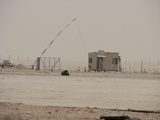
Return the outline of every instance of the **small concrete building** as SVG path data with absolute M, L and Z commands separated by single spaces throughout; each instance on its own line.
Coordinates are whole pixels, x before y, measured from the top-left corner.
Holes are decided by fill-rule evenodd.
M 99 52 L 92 52 L 88 54 L 88 64 L 89 70 L 96 71 L 121 71 L 121 60 L 118 52 L 105 52 L 102 50 L 97 51 Z

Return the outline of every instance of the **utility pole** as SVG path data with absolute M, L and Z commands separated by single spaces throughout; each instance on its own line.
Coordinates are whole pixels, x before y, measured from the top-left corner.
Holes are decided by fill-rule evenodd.
M 143 58 L 141 61 L 141 72 L 143 72 Z
M 10 54 L 9 56 L 9 64 L 10 62 Z

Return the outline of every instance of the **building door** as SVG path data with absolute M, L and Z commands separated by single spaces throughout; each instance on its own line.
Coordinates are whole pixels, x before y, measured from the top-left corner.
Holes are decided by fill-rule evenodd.
M 104 59 L 101 57 L 97 57 L 97 70 L 104 70 L 104 66 L 103 63 Z

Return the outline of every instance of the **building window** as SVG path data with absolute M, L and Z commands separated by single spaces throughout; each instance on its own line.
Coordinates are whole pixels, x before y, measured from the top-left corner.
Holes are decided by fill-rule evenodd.
M 89 58 L 89 63 L 92 63 L 92 58 Z
M 115 63 L 117 66 L 118 62 L 118 58 L 115 58 Z
M 118 58 L 112 58 L 112 64 L 113 64 L 117 65 L 118 63 Z

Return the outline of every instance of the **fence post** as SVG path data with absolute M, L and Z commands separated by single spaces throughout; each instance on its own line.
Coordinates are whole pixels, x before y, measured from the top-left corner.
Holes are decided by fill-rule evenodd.
M 59 59 L 59 71 L 60 69 L 60 57 Z
M 42 58 L 38 57 L 37 58 L 37 68 L 35 69 L 40 70 L 40 59 Z
M 134 73 L 135 71 L 135 59 L 134 61 Z
M 50 69 L 50 57 L 49 59 L 49 71 Z
M 143 58 L 141 61 L 141 72 L 143 72 Z
M 44 58 L 44 72 L 45 70 L 45 56 Z
M 55 57 L 54 59 L 54 71 L 55 69 Z

